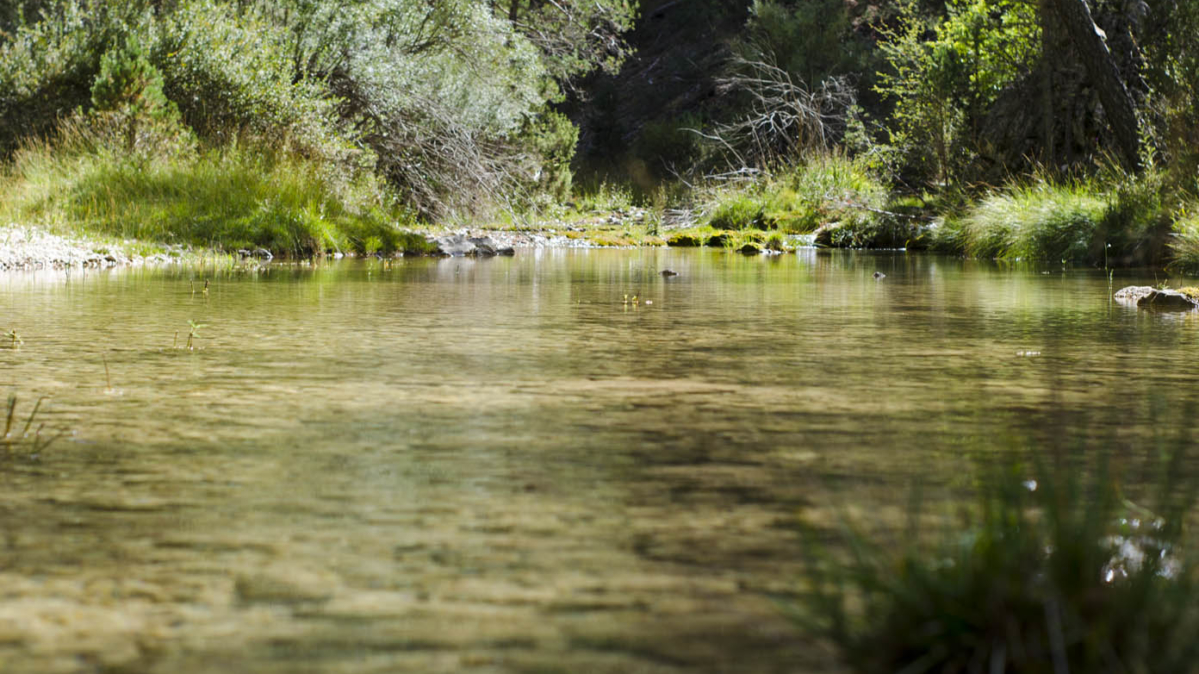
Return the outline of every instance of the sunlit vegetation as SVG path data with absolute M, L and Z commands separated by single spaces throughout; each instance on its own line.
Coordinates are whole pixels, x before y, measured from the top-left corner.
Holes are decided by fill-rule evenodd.
M 117 236 L 231 249 L 256 245 L 289 255 L 420 250 L 420 242 L 403 234 L 417 224 L 485 222 L 528 229 L 558 220 L 604 229 L 596 213 L 609 212 L 648 231 L 617 237 L 632 246 L 670 239 L 678 221 L 732 231 L 820 232 L 823 246 L 925 248 L 973 256 L 1070 261 L 1095 265 L 1161 264 L 1173 257 L 1178 270 L 1190 270 L 1190 219 L 1183 204 L 1199 202 L 1194 129 L 1199 127 L 1199 65 L 1188 46 L 1199 40 L 1199 10 L 1152 1 L 1143 17 L 1102 1 L 1080 15 L 1081 0 L 953 0 L 943 3 L 846 3 L 835 0 L 746 0 L 742 3 L 605 0 L 491 0 L 334 2 L 26 0 L 0 11 L 0 152 L 8 165 L 2 191 L 6 219 Z
M 554 3 L 512 2 L 502 9 L 478 0 L 426 3 L 413 0 L 376 0 L 358 3 L 185 1 L 31 0 L 0 12 L 0 151 L 12 164 L 3 189 L 10 218 L 109 233 L 230 248 L 257 244 L 283 253 L 307 255 L 341 251 L 388 252 L 409 246 L 399 230 L 416 219 L 449 219 L 529 207 L 568 195 L 577 129 L 551 106 L 575 80 L 596 69 L 614 70 L 626 55 L 619 37 L 632 21 L 634 8 L 623 0 Z

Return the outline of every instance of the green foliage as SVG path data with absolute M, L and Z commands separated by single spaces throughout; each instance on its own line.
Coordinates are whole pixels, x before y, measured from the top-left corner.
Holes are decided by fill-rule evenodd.
M 125 127 L 125 151 L 139 145 L 158 145 L 171 133 L 147 134 L 175 123 L 176 108 L 186 126 L 205 145 L 219 148 L 245 133 L 319 162 L 329 178 L 348 185 L 370 170 L 387 180 L 413 207 L 431 216 L 463 212 L 533 190 L 562 198 L 570 191 L 570 166 L 578 131 L 546 104 L 560 98 L 560 84 L 596 68 L 614 68 L 621 59 L 619 35 L 631 25 L 634 6 L 624 0 L 526 4 L 512 15 L 482 0 L 366 0 L 347 3 L 336 0 L 181 0 L 164 4 L 147 0 L 31 0 L 1 15 L 0 58 L 0 153 L 9 155 L 22 143 L 53 135 L 57 123 L 80 110 L 93 114 L 93 126 Z
M 868 674 L 889 672 L 1194 672 L 1199 643 L 1193 638 L 1199 626 L 1197 571 L 1184 527 L 1195 503 L 1195 482 L 1184 456 L 1190 441 L 1185 435 L 1148 450 L 1144 461 L 1115 467 L 1102 446 L 1051 450 L 1050 457 L 1030 452 L 999 465 L 979 466 L 976 502 L 955 526 L 946 512 L 940 527 L 927 525 L 931 518 L 915 508 L 902 540 L 883 542 L 848 529 L 843 536 L 849 558 L 834 557 L 814 535 L 809 537 L 811 598 L 793 611 L 798 619 L 834 643 L 851 670 Z M 1156 480 L 1140 505 L 1119 485 L 1121 474 L 1149 475 Z
M 559 0 L 548 3 L 537 0 L 507 0 L 508 18 L 540 52 L 544 68 L 558 83 L 567 84 L 597 69 L 610 73 L 615 73 L 630 53 L 622 38 L 623 33 L 631 29 L 637 14 L 637 0 Z
M 150 64 L 136 37 L 131 35 L 124 46 L 112 48 L 101 57 L 100 71 L 91 89 L 91 101 L 96 111 L 105 112 L 132 110 L 129 114 L 136 117 L 156 118 L 170 114 L 172 106 L 162 92 L 162 76 L 154 66 Z
M 888 189 L 869 173 L 862 161 L 850 159 L 840 154 L 811 155 L 804 163 L 789 170 L 776 180 L 776 187 L 767 202 L 766 215 L 774 227 L 788 232 L 807 233 L 826 223 L 834 221 L 864 223 L 876 220 L 877 212 L 886 205 Z
M 1090 261 L 1102 256 L 1102 227 L 1108 208 L 1108 201 L 1085 182 L 1070 182 L 1059 184 L 1041 181 L 1028 186 L 1016 187 L 986 197 L 965 216 L 963 234 L 966 252 L 974 257 L 1031 260 L 1064 261 Z
M 1190 274 L 1199 274 L 1199 204 L 1190 203 L 1182 208 L 1173 224 L 1173 235 L 1170 245 L 1173 256 L 1171 268 L 1177 271 Z
M 538 165 L 536 170 L 534 183 L 539 192 L 559 200 L 565 200 L 570 196 L 573 177 L 571 166 L 578 140 L 579 129 L 565 116 L 555 111 L 548 111 L 528 122 L 522 135 L 524 142 L 534 152 L 534 160 Z
M 239 13 L 234 5 L 216 0 L 191 0 L 179 3 L 173 11 L 162 15 L 152 57 L 164 75 L 164 92 L 178 104 L 187 124 L 211 144 L 229 143 L 238 132 L 303 144 L 309 153 L 337 156 L 331 148 L 345 142 L 337 137 L 335 109 L 322 83 L 295 73 L 291 58 L 288 26 L 275 24 L 251 13 Z
M 914 3 L 904 3 L 896 27 L 881 29 L 884 39 L 879 46 L 888 66 L 879 76 L 878 92 L 894 103 L 890 142 L 905 153 L 912 168 L 932 167 L 936 179 L 946 184 L 956 179 L 981 148 L 976 126 L 1001 91 L 1029 71 L 1039 58 L 1040 30 L 1036 4 L 1030 0 L 948 0 L 944 17 L 925 18 Z
M 575 209 L 580 213 L 620 211 L 626 211 L 634 207 L 634 199 L 632 191 L 629 187 L 601 181 L 598 185 L 584 185 L 576 196 Z
M 762 204 L 755 196 L 742 192 L 734 192 L 718 200 L 707 220 L 707 224 L 714 229 L 729 230 L 765 229 L 766 222 Z
M 67 116 L 76 110 L 90 105 L 91 91 L 100 68 L 101 57 L 112 46 L 130 35 L 146 32 L 149 21 L 148 14 L 142 10 L 137 2 L 118 2 L 114 0 L 51 0 L 44 3 L 39 16 L 27 16 L 7 34 L 0 35 L 0 157 L 9 157 L 22 140 L 50 134 L 59 119 Z
M 826 224 L 838 223 L 835 245 L 849 247 L 900 246 L 907 238 L 907 228 L 901 227 L 891 232 L 894 222 L 879 216 L 888 199 L 888 189 L 870 174 L 863 162 L 850 159 L 840 154 L 811 155 L 805 162 L 740 187 L 717 190 L 709 198 L 707 225 L 720 230 L 770 229 L 788 233 L 809 233 Z
M 118 129 L 123 139 L 121 148 L 127 155 L 144 150 L 146 145 L 153 145 L 153 151 L 161 151 L 161 143 L 171 142 L 183 135 L 178 109 L 163 93 L 163 80 L 161 74 L 148 60 L 136 36 L 130 35 L 123 46 L 112 48 L 101 57 L 100 70 L 91 89 L 92 114 Z
M 650 121 L 642 128 L 635 150 L 638 156 L 653 159 L 649 167 L 659 178 L 666 178 L 672 171 L 682 172 L 703 161 L 705 152 L 701 137 L 693 131 L 704 128 L 703 116 L 695 112 Z

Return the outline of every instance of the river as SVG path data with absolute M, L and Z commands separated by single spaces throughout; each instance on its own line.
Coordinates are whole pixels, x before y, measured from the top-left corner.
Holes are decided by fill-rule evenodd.
M 1142 312 L 1113 303 L 1111 289 L 1155 280 L 1151 271 L 1110 279 L 1101 271 L 993 265 L 927 255 L 813 251 L 768 258 L 705 250 L 646 249 L 613 251 L 521 250 L 515 258 L 378 260 L 231 268 L 144 269 L 0 274 L 0 330 L 16 329 L 24 344 L 0 350 L 0 388 L 18 395 L 18 422 L 46 395 L 32 428 L 44 427 L 0 459 L 0 672 L 224 672 L 811 672 L 836 670 L 828 651 L 787 620 L 779 606 L 797 596 L 804 559 L 797 521 L 830 522 L 843 511 L 880 519 L 901 513 L 912 485 L 959 486 L 981 456 L 1015 448 L 1097 442 L 1138 450 L 1153 433 L 1178 428 L 1199 400 L 1199 316 Z

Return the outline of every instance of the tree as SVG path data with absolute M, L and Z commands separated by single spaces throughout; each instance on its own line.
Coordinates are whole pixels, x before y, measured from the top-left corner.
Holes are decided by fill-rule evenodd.
M 139 130 L 161 124 L 176 125 L 179 116 L 178 109 L 163 93 L 163 76 L 149 61 L 136 36 L 130 36 L 123 46 L 112 48 L 102 56 L 100 71 L 91 89 L 91 99 L 95 113 L 110 116 L 122 129 L 125 151 L 132 154 L 139 143 Z
M 1135 169 L 1140 167 L 1140 128 L 1136 109 L 1133 99 L 1121 78 L 1119 70 L 1106 43 L 1104 32 L 1095 24 L 1085 0 L 1048 0 L 1048 5 L 1052 8 L 1069 37 L 1098 93 L 1119 148 L 1121 158 L 1129 168 Z
M 506 17 L 512 25 L 540 50 L 546 71 L 562 86 L 571 87 L 578 78 L 600 68 L 613 74 L 631 52 L 622 35 L 631 28 L 637 13 L 637 0 L 491 0 L 491 5 L 498 10 L 497 2 L 507 3 Z

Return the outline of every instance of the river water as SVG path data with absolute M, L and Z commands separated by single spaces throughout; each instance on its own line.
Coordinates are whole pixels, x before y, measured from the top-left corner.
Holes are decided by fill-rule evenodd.
M 983 453 L 1066 442 L 1114 442 L 1132 450 L 1188 414 L 1199 399 L 1199 316 L 1144 313 L 1112 303 L 1108 277 L 1098 271 L 1005 267 L 932 256 L 805 251 L 775 258 L 750 258 L 714 250 L 522 251 L 511 260 L 414 259 L 251 268 L 0 274 L 0 328 L 18 330 L 24 345 L 0 350 L 0 388 L 17 393 L 19 421 L 46 395 L 34 425 L 42 439 L 27 438 L 0 459 L 0 672 L 801 672 L 833 669 L 829 653 L 785 619 L 779 603 L 795 596 L 804 562 L 797 520 L 820 521 L 847 509 L 874 518 L 901 511 L 913 482 L 955 485 Z M 1114 279 L 1114 287 L 1155 280 L 1136 273 Z M 189 321 L 202 325 L 188 350 Z

